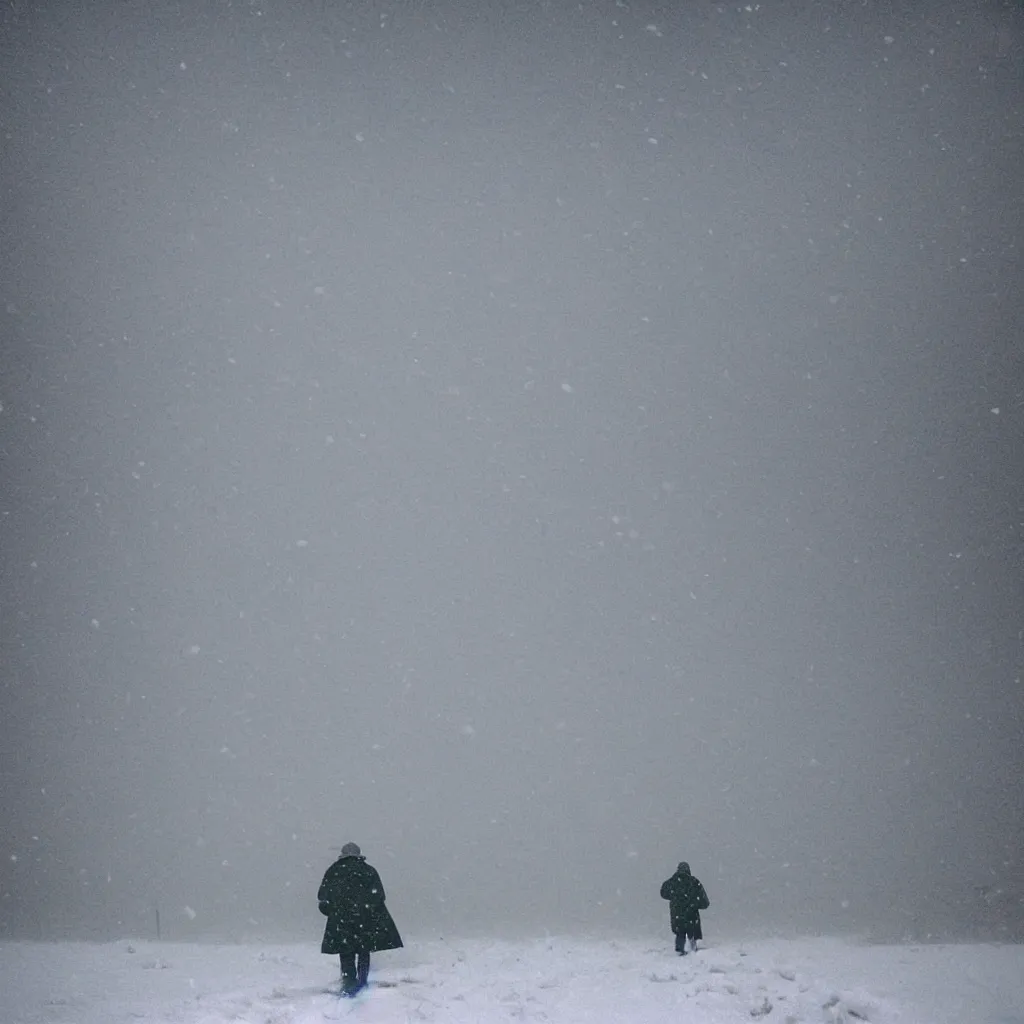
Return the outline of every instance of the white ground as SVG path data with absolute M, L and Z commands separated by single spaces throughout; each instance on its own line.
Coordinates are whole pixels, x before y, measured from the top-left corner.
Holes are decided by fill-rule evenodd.
M 105 944 L 0 942 L 0 1023 L 13 1024 L 312 1024 L 345 1018 L 356 1024 L 547 1022 L 554 1024 L 723 1024 L 727 1022 L 892 1024 L 1024 1024 L 1024 946 L 881 946 L 820 939 L 723 941 L 685 958 L 676 957 L 667 942 L 555 938 L 523 942 L 484 941 L 413 943 L 408 949 L 375 956 L 370 988 L 354 1001 L 337 998 L 337 959 L 321 956 L 316 945 L 190 945 L 127 941 Z

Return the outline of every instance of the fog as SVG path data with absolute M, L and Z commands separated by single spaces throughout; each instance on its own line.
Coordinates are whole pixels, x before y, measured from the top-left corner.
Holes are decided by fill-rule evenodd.
M 164 937 L 320 935 L 315 887 L 342 843 L 353 839 L 382 874 L 393 915 L 405 935 L 665 930 L 659 885 L 685 857 L 712 897 L 704 928 L 849 931 L 882 936 L 1021 937 L 1024 845 L 1022 207 L 1024 195 L 1024 15 L 1015 3 L 345 3 L 267 1 L 81 4 L 16 0 L 1 12 L 0 619 L 2 626 L 0 934 L 46 938 L 152 935 L 159 910 Z

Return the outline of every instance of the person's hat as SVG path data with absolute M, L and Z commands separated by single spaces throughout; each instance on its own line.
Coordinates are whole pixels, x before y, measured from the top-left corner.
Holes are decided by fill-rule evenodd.
M 357 857 L 361 855 L 360 847 L 356 844 L 348 841 L 341 849 L 341 857 Z

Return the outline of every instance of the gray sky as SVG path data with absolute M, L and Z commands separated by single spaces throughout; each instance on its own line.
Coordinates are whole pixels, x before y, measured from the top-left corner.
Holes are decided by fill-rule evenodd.
M 159 904 L 168 935 L 307 933 L 318 942 L 315 888 L 336 847 L 355 839 L 379 869 L 406 938 L 470 930 L 668 929 L 657 887 L 684 856 L 712 895 L 706 925 L 996 934 L 1006 923 L 994 893 L 1024 890 L 1022 642 L 1022 209 L 1024 28 L 1019 4 L 358 4 L 188 1 L 174 4 L 6 4 L 2 18 L 0 545 L 1 933 L 52 936 L 146 932 Z

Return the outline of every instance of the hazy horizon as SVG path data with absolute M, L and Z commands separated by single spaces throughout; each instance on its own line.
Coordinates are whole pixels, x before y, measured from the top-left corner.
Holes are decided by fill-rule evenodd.
M 354 839 L 381 873 L 399 929 L 426 932 L 668 928 L 658 886 L 686 858 L 711 895 L 706 929 L 793 929 L 1022 938 L 1024 870 L 1022 203 L 1024 196 L 1024 13 L 1012 3 L 746 5 L 637 3 L 378 4 L 183 1 L 176 4 L 8 4 L 1 15 L 0 172 L 0 632 L 0 936 L 146 935 L 158 906 L 167 936 L 319 933 L 315 888 L 340 844 Z

